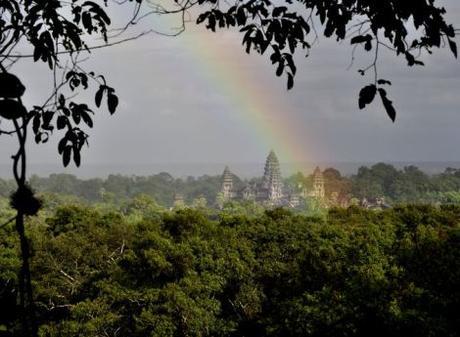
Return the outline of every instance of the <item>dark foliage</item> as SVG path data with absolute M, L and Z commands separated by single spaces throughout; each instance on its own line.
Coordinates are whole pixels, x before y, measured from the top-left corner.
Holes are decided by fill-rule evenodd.
M 31 264 L 40 335 L 50 337 L 119 335 L 136 337 L 157 336 L 346 336 L 350 337 L 378 336 L 395 337 L 413 335 L 422 337 L 457 336 L 460 326 L 458 314 L 460 307 L 460 207 L 405 206 L 378 212 L 355 208 L 331 210 L 326 220 L 312 219 L 281 209 L 272 210 L 261 216 L 249 218 L 242 214 L 229 215 L 221 214 L 218 220 L 211 220 L 198 210 L 182 210 L 175 213 L 159 214 L 155 219 L 146 213 L 137 221 L 131 222 L 116 210 L 98 211 L 92 208 L 70 205 L 59 208 L 45 220 L 36 219 L 27 226 L 34 246 Z M 0 308 L 5 314 L 0 316 L 0 326 L 12 336 L 18 336 L 19 311 L 14 300 L 17 288 L 18 248 L 10 228 L 1 228 L 0 243 Z
M 16 190 L 11 196 L 10 201 L 11 207 L 21 213 L 29 216 L 37 214 L 42 205 L 41 200 L 35 196 L 34 192 L 28 185 L 24 185 Z

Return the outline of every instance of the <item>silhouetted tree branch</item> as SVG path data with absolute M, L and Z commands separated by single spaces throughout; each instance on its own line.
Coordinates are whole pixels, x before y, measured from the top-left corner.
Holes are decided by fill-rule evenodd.
M 98 108 L 105 94 L 110 114 L 114 113 L 118 104 L 118 98 L 103 76 L 83 70 L 79 65 L 78 55 L 82 51 L 88 51 L 128 41 L 145 34 L 108 44 L 107 27 L 110 23 L 110 19 L 102 8 L 97 3 L 89 1 L 68 3 L 59 1 L 49 2 L 26 1 L 4 1 L 0 3 L 1 20 L 0 26 L 0 114 L 2 121 L 9 122 L 15 127 L 13 131 L 1 130 L 1 134 L 14 135 L 18 138 L 18 151 L 12 156 L 13 164 L 13 173 L 18 189 L 11 195 L 11 206 L 18 212 L 14 218 L 20 242 L 22 263 L 19 271 L 18 282 L 19 303 L 22 322 L 21 336 L 37 336 L 38 330 L 29 263 L 30 249 L 25 227 L 25 217 L 37 214 L 41 204 L 27 184 L 27 154 L 26 149 L 29 127 L 34 134 L 36 143 L 46 143 L 55 129 L 66 131 L 60 141 L 58 151 L 62 155 L 64 166 L 68 165 L 73 154 L 73 160 L 78 167 L 81 161 L 80 153 L 83 146 L 87 141 L 87 133 L 80 127 L 81 122 L 89 128 L 93 127 L 92 112 L 86 104 L 71 100 L 75 95 L 66 97 L 62 91 L 67 85 L 73 93 L 76 89 L 88 90 L 88 78 L 98 79 L 99 88 L 96 93 L 95 99 Z M 44 103 L 36 105 L 28 112 L 21 99 L 27 87 L 10 71 L 17 60 L 29 57 L 36 61 L 40 60 L 47 63 L 52 73 L 53 90 Z M 99 33 L 105 41 L 107 45 L 88 47 L 83 38 L 83 32 L 89 35 Z M 13 50 L 22 43 L 33 47 L 33 55 L 17 55 Z M 70 8 L 74 16 L 70 20 L 63 12 L 65 7 Z M 69 55 L 68 60 L 64 66 L 60 55 Z
M 334 38 L 338 41 L 347 40 L 353 45 L 352 60 L 353 65 L 355 52 L 361 45 L 366 52 L 374 52 L 372 64 L 357 70 L 363 77 L 372 69 L 372 83 L 360 91 L 359 107 L 363 108 L 372 102 L 378 92 L 388 115 L 394 121 L 396 117 L 396 112 L 391 101 L 387 97 L 385 86 L 391 85 L 390 81 L 379 78 L 377 65 L 379 56 L 379 46 L 383 46 L 398 56 L 403 56 L 410 67 L 424 64 L 419 59 L 423 52 L 431 54 L 434 48 L 448 47 L 457 58 L 457 45 L 455 41 L 458 30 L 446 22 L 444 17 L 446 12 L 444 8 L 436 5 L 434 1 L 414 1 L 410 3 L 401 1 L 367 2 L 355 0 L 342 3 L 313 0 L 276 2 L 265 0 L 244 1 L 228 4 L 215 0 L 199 1 L 199 5 L 206 5 L 210 8 L 198 15 L 197 24 L 204 24 L 212 31 L 219 29 L 235 27 L 244 34 L 242 42 L 249 54 L 252 50 L 262 55 L 269 51 L 271 61 L 275 65 L 277 77 L 286 74 L 288 89 L 293 87 L 296 70 L 293 55 L 299 49 L 304 49 L 307 57 L 319 35 L 315 23 L 321 24 L 324 30 L 323 35 L 328 38 Z M 313 43 L 308 37 L 314 33 Z

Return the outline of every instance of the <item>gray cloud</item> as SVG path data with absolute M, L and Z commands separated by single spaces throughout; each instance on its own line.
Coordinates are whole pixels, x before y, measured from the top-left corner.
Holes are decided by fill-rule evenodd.
M 263 141 L 241 115 L 237 102 L 233 102 L 223 81 L 206 66 L 206 62 L 220 63 L 220 67 L 241 67 L 256 84 L 264 87 L 266 95 L 282 103 L 283 111 L 272 111 L 274 120 L 286 122 L 286 128 L 296 125 L 292 132 L 299 143 L 311 150 L 310 161 L 460 161 L 459 115 L 460 64 L 445 50 L 436 51 L 434 55 L 423 58 L 428 66 L 409 70 L 403 60 L 386 54 L 381 58 L 380 69 L 382 76 L 395 82 L 388 93 L 397 105 L 399 116 L 396 124 L 392 124 L 378 103 L 363 111 L 357 109 L 357 97 L 360 87 L 368 82 L 355 71 L 370 55 L 359 56 L 352 70 L 347 71 L 352 50 L 345 44 L 339 45 L 323 38 L 308 58 L 298 57 L 298 73 L 294 89 L 287 93 L 284 80 L 275 77 L 274 70 L 266 58 L 255 55 L 244 55 L 239 36 L 231 32 L 213 34 L 194 27 L 177 38 L 166 38 L 154 35 L 116 47 L 95 52 L 85 66 L 104 74 L 117 89 L 121 98 L 120 110 L 113 118 L 104 112 L 98 112 L 95 129 L 91 132 L 90 147 L 84 153 L 84 165 L 105 164 L 132 164 L 186 162 L 261 162 L 269 149 L 278 145 Z M 23 62 L 18 69 L 31 88 L 40 88 L 33 92 L 28 91 L 26 102 L 33 103 L 45 96 L 49 76 L 44 66 Z M 31 143 L 30 161 L 34 163 L 59 163 L 55 143 L 37 147 Z M 194 49 L 197 41 L 206 41 L 206 45 L 233 57 L 220 60 L 219 54 L 201 56 Z M 451 22 L 460 25 L 460 4 L 452 0 L 445 2 Z M 0 153 L 0 163 L 8 163 L 14 140 L 4 139 Z M 280 148 L 282 161 L 287 159 Z

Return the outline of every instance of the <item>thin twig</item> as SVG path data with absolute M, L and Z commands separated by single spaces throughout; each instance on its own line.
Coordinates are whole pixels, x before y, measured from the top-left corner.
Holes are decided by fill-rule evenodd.
M 83 48 L 76 50 L 69 50 L 57 52 L 56 55 L 71 54 L 82 51 L 88 51 L 93 50 L 100 49 L 117 45 L 137 39 L 151 33 L 155 33 L 157 32 L 153 30 L 149 30 L 140 33 L 134 36 L 123 39 L 115 42 L 103 44 L 85 48 Z M 10 58 L 32 58 L 35 56 L 32 54 L 24 54 L 26 55 L 18 54 L 14 54 L 12 55 L 6 55 Z M 0 57 L 2 57 L 7 56 L 0 53 Z
M 0 229 L 6 226 L 15 220 L 17 216 L 16 215 L 10 219 L 6 222 L 1 225 L 0 224 Z

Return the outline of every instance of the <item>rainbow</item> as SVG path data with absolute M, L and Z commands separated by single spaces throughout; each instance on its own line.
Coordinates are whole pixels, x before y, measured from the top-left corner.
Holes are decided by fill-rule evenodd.
M 276 152 L 282 162 L 289 165 L 291 170 L 304 172 L 305 168 L 302 163 L 306 163 L 311 159 L 309 148 L 310 143 L 302 128 L 302 122 L 290 117 L 288 112 L 290 107 L 289 98 L 290 93 L 285 89 L 285 78 L 279 80 L 284 87 L 275 90 L 255 80 L 243 67 L 238 65 L 234 60 L 251 57 L 260 61 L 265 61 L 266 57 L 261 57 L 254 52 L 250 56 L 246 55 L 239 39 L 229 48 L 224 49 L 217 39 L 221 38 L 223 34 L 214 34 L 210 32 L 185 31 L 184 35 L 187 40 L 192 36 L 190 43 L 178 43 L 178 47 L 184 49 L 193 60 L 201 75 L 228 98 L 228 104 L 241 122 L 242 126 L 250 130 L 262 151 L 268 152 L 271 148 Z M 274 76 L 274 69 L 270 68 L 273 73 L 269 74 Z M 285 90 L 284 94 L 278 90 Z M 242 38 L 238 35 L 238 39 Z

